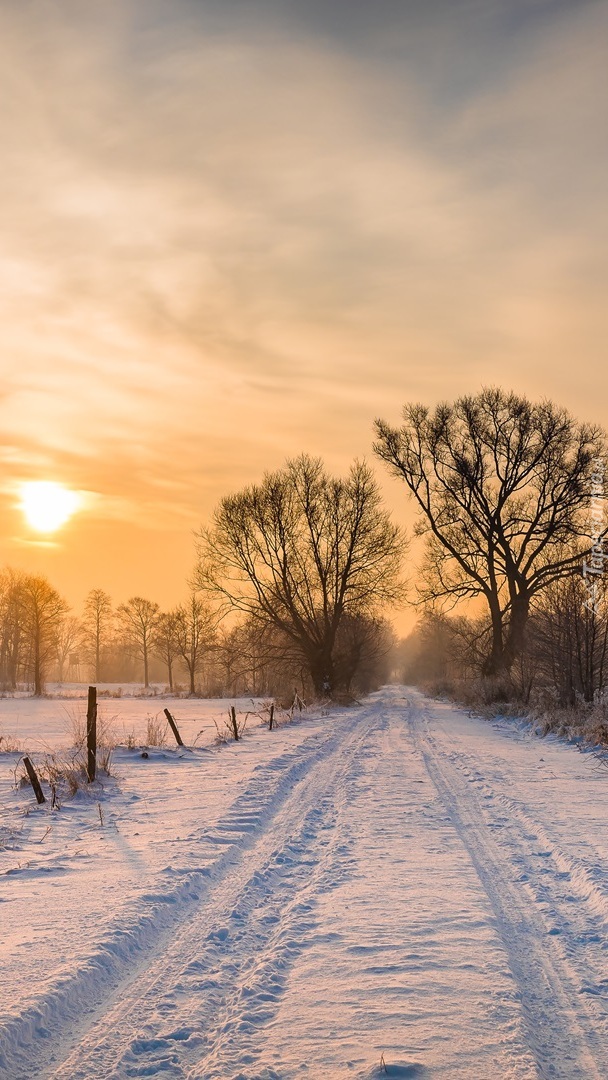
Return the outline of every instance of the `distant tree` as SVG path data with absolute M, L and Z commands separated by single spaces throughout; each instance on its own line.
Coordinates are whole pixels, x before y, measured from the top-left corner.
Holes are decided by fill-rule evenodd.
M 345 480 L 330 477 L 319 460 L 304 456 L 288 462 L 282 470 L 266 475 L 261 483 L 223 499 L 215 513 L 213 527 L 199 533 L 195 584 L 262 625 L 271 625 L 291 646 L 306 667 L 318 695 L 330 695 L 342 689 L 340 672 L 335 667 L 336 640 L 342 621 L 348 615 L 376 614 L 401 597 L 400 572 L 404 547 L 403 535 L 382 507 L 377 484 L 367 464 L 355 463 Z
M 11 689 L 16 689 L 19 669 L 23 659 L 24 639 L 24 613 L 20 595 L 25 575 L 8 567 L 0 573 L 0 682 Z
M 581 575 L 560 580 L 549 587 L 539 599 L 531 617 L 531 649 L 540 669 L 543 684 L 554 689 L 557 701 L 562 707 L 574 707 L 579 699 L 591 703 L 605 688 L 608 678 L 608 599 L 603 581 L 599 585 L 600 592 L 595 605 L 587 604 L 588 594 Z
M 95 588 L 89 592 L 85 601 L 83 621 L 84 638 L 94 670 L 94 682 L 101 682 L 103 650 L 109 645 L 112 631 L 113 619 L 112 600 L 108 593 L 100 588 Z
M 214 655 L 221 671 L 222 693 L 232 696 L 261 696 L 280 693 L 283 688 L 293 688 L 293 668 L 301 667 L 301 659 L 291 640 L 272 624 L 249 617 L 232 626 L 219 628 L 214 651 Z
M 160 611 L 159 605 L 144 598 L 136 596 L 131 598 L 125 603 L 120 605 L 117 611 L 125 637 L 125 643 L 127 648 L 133 656 L 137 657 L 143 663 L 144 685 L 147 689 L 149 685 L 149 663 L 150 655 L 153 649 Z
M 177 653 L 183 661 L 187 669 L 189 677 L 189 691 L 192 696 L 196 693 L 196 676 L 201 669 L 205 652 L 213 644 L 217 622 L 217 616 L 208 605 L 195 591 L 191 591 L 188 601 L 175 609 L 175 640 Z
M 153 649 L 155 653 L 167 666 L 169 688 L 172 693 L 174 688 L 173 675 L 173 666 L 176 659 L 179 655 L 177 636 L 177 628 L 178 616 L 175 609 L 168 612 L 159 614 L 154 635 Z
M 243 653 L 241 627 L 237 626 L 230 627 L 222 626 L 218 628 L 216 642 L 216 656 L 221 672 L 221 695 L 240 696 L 235 688 L 240 685 L 245 673 L 246 666 L 243 662 Z
M 472 684 L 477 680 L 486 654 L 488 635 L 491 629 L 486 618 L 473 619 L 458 615 L 450 615 L 429 608 L 424 610 L 413 631 L 401 643 L 397 652 L 398 674 L 402 682 L 419 685 L 433 693 L 459 693 L 463 683 Z
M 57 625 L 55 637 L 55 656 L 57 664 L 57 678 L 61 684 L 64 680 L 66 672 L 70 665 L 70 657 L 79 651 L 84 639 L 83 623 L 75 616 L 66 614 Z
M 377 688 L 389 679 L 390 658 L 396 646 L 396 639 L 392 625 L 380 615 L 372 616 L 358 614 L 344 616 L 336 640 L 335 665 L 339 673 L 339 682 L 346 692 L 366 693 Z
M 44 687 L 44 679 L 49 665 L 56 656 L 57 639 L 62 622 L 69 609 L 67 603 L 45 577 L 38 575 L 25 575 L 20 583 L 19 598 L 22 615 L 24 633 L 36 696 L 42 695 Z
M 420 599 L 440 604 L 478 596 L 484 597 L 491 624 L 491 644 L 484 666 L 485 675 L 508 676 L 516 657 L 521 654 L 526 626 L 534 598 L 561 577 L 580 571 L 581 556 L 575 545 L 589 533 L 588 510 L 595 462 L 605 454 L 605 436 L 600 427 L 577 423 L 567 411 L 546 400 L 535 405 L 522 396 L 496 389 L 485 389 L 478 394 L 440 405 L 432 412 L 422 404 L 406 405 L 400 429 L 378 420 L 375 451 L 395 475 L 403 479 L 420 512 L 418 534 L 427 537 L 427 562 Z

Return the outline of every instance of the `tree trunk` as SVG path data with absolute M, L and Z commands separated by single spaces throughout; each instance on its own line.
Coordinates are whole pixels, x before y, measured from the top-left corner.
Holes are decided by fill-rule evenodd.
M 316 695 L 320 697 L 332 697 L 335 691 L 334 678 L 334 665 L 330 650 L 324 649 L 321 653 L 316 655 L 311 661 L 309 665 L 310 674 L 314 689 Z
M 504 646 L 504 635 L 503 618 L 498 598 L 489 597 L 488 601 L 490 609 L 492 630 L 492 641 L 490 654 L 484 662 L 482 670 L 483 675 L 491 677 L 504 676 L 507 672 L 505 663 Z
M 527 593 L 522 593 L 513 596 L 508 631 L 504 651 L 505 670 L 510 670 L 516 658 L 522 654 L 524 648 L 526 627 L 529 615 L 530 601 Z
M 17 663 L 16 659 L 11 659 L 11 662 L 9 672 L 9 677 L 10 687 L 13 691 L 17 689 Z
M 34 661 L 34 692 L 35 696 L 42 696 L 42 680 L 41 661 L 38 641 L 35 646 Z

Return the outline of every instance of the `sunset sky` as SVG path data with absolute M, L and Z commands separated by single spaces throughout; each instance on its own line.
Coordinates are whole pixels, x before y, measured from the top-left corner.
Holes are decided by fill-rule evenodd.
M 608 423 L 606 243 L 608 4 L 581 0 L 243 0 L 0 0 L 1 166 L 0 178 L 2 563 L 44 572 L 78 610 L 89 588 L 104 587 L 117 603 L 138 592 L 168 607 L 182 598 L 193 560 L 192 531 L 207 520 L 217 500 L 304 449 L 323 456 L 331 470 L 344 471 L 354 456 L 370 455 L 375 415 L 396 421 L 406 399 L 432 403 L 493 384 L 557 400 L 583 419 Z M 28 527 L 17 504 L 24 481 L 56 481 L 82 493 L 82 508 L 49 542 Z M 405 492 L 378 467 L 390 506 L 404 519 Z

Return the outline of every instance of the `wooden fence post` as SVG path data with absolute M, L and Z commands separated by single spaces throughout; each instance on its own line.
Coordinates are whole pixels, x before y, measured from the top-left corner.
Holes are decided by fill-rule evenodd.
M 164 712 L 168 722 L 175 737 L 176 741 L 179 746 L 183 746 L 184 744 L 174 719 L 171 714 L 167 707 L 166 709 L 165 707 Z
M 239 737 L 239 733 L 235 706 L 231 706 L 230 713 L 231 722 L 232 726 L 234 741 L 238 741 Z
M 87 778 L 89 784 L 95 780 L 96 774 L 97 727 L 97 691 L 95 686 L 89 686 L 88 691 L 87 724 Z
M 271 731 L 272 731 L 274 718 L 274 712 L 275 708 L 274 704 L 271 704 L 270 708 L 269 729 Z
M 22 758 L 38 804 L 45 803 L 46 799 L 42 791 L 38 777 L 34 767 L 29 758 L 26 756 Z

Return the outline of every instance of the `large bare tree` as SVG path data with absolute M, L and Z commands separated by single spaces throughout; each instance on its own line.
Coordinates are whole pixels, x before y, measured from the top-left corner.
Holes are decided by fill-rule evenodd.
M 400 572 L 405 539 L 382 505 L 377 483 L 367 463 L 355 463 L 346 478 L 330 477 L 319 460 L 305 455 L 287 462 L 284 468 L 265 476 L 262 482 L 223 499 L 215 512 L 213 526 L 199 533 L 195 584 L 262 624 L 269 624 L 281 632 L 301 656 L 317 693 L 326 695 L 341 689 L 333 658 L 340 624 L 346 615 L 376 614 L 401 597 Z
M 451 601 L 471 597 L 484 597 L 491 621 L 491 648 L 484 667 L 486 675 L 507 675 L 521 650 L 532 600 L 558 578 L 581 568 L 580 544 L 589 544 L 589 504 L 594 468 L 605 453 L 604 432 L 597 426 L 578 423 L 568 412 L 549 401 L 533 403 L 523 396 L 491 388 L 431 410 L 420 404 L 405 405 L 403 426 L 396 428 L 379 419 L 375 452 L 406 485 L 420 512 L 417 533 L 427 538 L 426 574 L 420 597 L 427 601 Z

